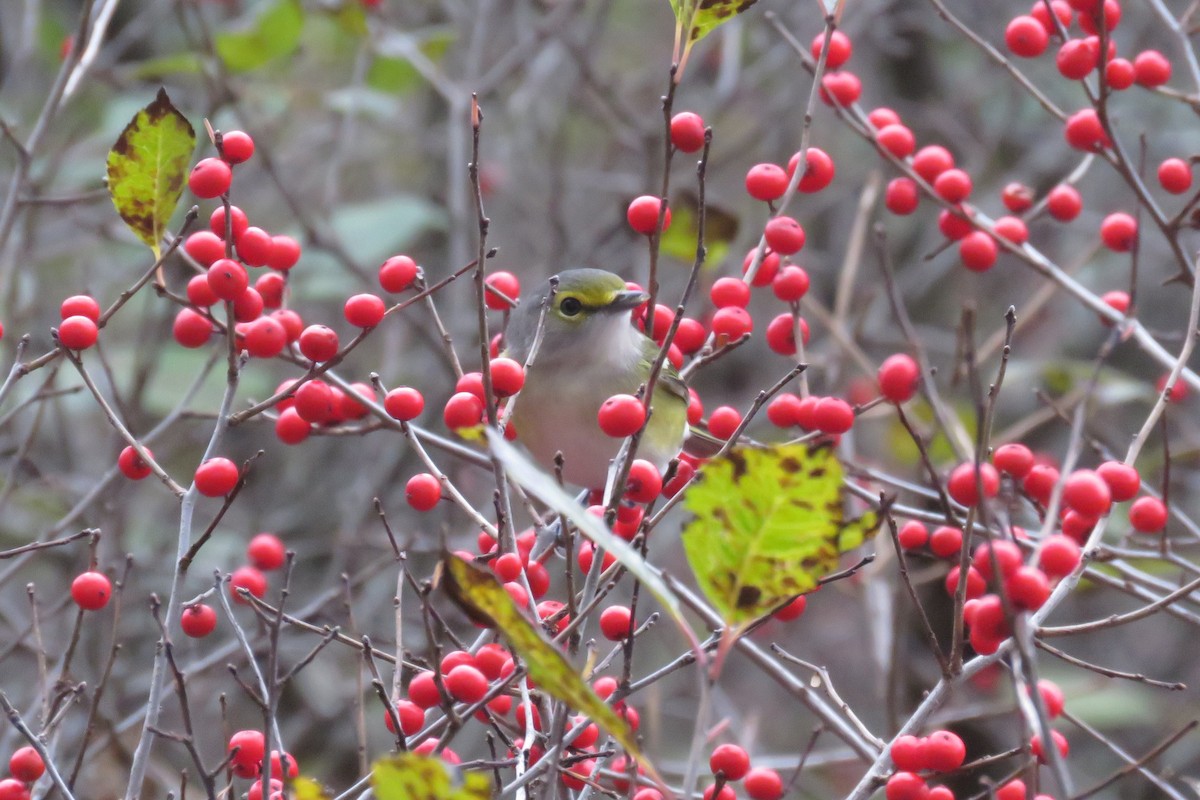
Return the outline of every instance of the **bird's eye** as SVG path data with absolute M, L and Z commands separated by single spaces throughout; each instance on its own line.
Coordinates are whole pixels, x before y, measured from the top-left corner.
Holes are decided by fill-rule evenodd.
M 577 297 L 565 297 L 560 304 L 560 311 L 566 316 L 574 316 L 580 313 L 583 308 L 582 302 Z

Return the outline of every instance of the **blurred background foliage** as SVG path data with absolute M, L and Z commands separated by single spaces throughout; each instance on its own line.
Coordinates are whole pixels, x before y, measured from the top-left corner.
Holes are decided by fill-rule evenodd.
M 289 307 L 350 337 L 340 309 L 347 295 L 376 290 L 375 269 L 388 254 L 410 253 L 433 282 L 474 258 L 478 234 L 469 177 L 471 92 L 484 108 L 481 167 L 493 268 L 513 271 L 527 288 L 566 265 L 593 265 L 645 281 L 648 249 L 623 221 L 630 197 L 659 190 L 663 160 L 663 111 L 674 22 L 668 3 L 643 0 L 384 0 L 369 9 L 351 0 L 147 0 L 97 3 L 91 10 L 114 8 L 104 41 L 57 111 L 32 159 L 0 256 L 1 350 L 10 361 L 19 336 L 30 335 L 29 356 L 47 351 L 61 298 L 86 291 L 108 306 L 152 261 L 115 215 L 103 184 L 105 154 L 124 125 L 163 85 L 194 126 L 250 131 L 259 152 L 235 172 L 234 199 L 261 228 L 298 237 L 306 249 L 289 280 Z M 869 400 L 875 384 L 811 308 L 829 309 L 874 363 L 907 346 L 889 309 L 872 228 L 879 225 L 903 295 L 948 401 L 973 427 L 973 401 L 957 365 L 962 308 L 975 308 L 977 343 L 995 339 L 1012 304 L 1021 322 L 995 426 L 1060 459 L 1068 431 L 1034 392 L 1069 398 L 1087 377 L 1108 329 L 1062 291 L 1027 313 L 1045 282 L 1009 256 L 984 276 L 965 272 L 938 232 L 933 205 L 903 219 L 886 214 L 878 197 L 891 169 L 826 106 L 818 104 L 810 136 L 838 165 L 833 186 L 790 207 L 809 234 L 799 260 L 812 277 L 808 379 L 813 391 Z M 240 461 L 263 449 L 245 493 L 221 521 L 193 570 L 188 597 L 209 587 L 211 569 L 234 569 L 250 534 L 276 530 L 297 555 L 290 607 L 392 648 L 395 568 L 371 499 L 380 497 L 419 577 L 428 575 L 440 541 L 471 547 L 476 533 L 452 506 L 417 516 L 403 504 L 403 482 L 422 467 L 395 433 L 320 437 L 285 448 L 262 417 L 228 436 L 222 453 Z M 100 566 L 115 575 L 133 554 L 118 632 L 124 648 L 99 711 L 94 797 L 116 796 L 144 697 L 155 632 L 144 601 L 168 586 L 178 507 L 161 485 L 113 476 L 120 443 L 68 365 L 25 376 L 4 413 L 44 391 L 63 393 L 20 408 L 0 433 L 0 550 L 82 527 L 101 527 Z M 1055 122 L 1010 77 L 923 1 L 850 1 L 841 24 L 855 44 L 850 68 L 863 79 L 863 108 L 894 107 L 922 144 L 943 143 L 974 177 L 976 205 L 996 217 L 1001 186 L 1016 179 L 1043 193 L 1079 165 Z M 824 27 L 818 3 L 764 0 L 696 47 L 674 108 L 699 112 L 713 129 L 707 200 L 728 217 L 729 242 L 715 241 L 703 283 L 740 272 L 741 255 L 756 243 L 767 212 L 741 188 L 746 169 L 761 161 L 784 163 L 798 147 L 811 78 L 773 24 L 806 43 Z M 815 595 L 800 622 L 769 625 L 755 635 L 828 667 L 841 695 L 879 735 L 886 735 L 937 676 L 886 555 L 867 573 Z M 224 381 L 223 366 L 170 340 L 174 305 L 145 290 L 107 327 L 86 359 L 133 433 L 143 436 L 179 404 L 186 387 L 202 376 L 182 416 L 150 444 L 168 471 L 186 485 L 208 438 Z M 341 788 L 360 772 L 355 716 L 363 709 L 369 752 L 387 749 L 381 710 L 365 685 L 358 655 L 331 649 L 297 678 L 283 704 L 283 736 L 306 772 Z M 38 692 L 25 585 L 35 585 L 47 651 L 61 654 L 74 614 L 65 587 L 88 560 L 83 544 L 0 563 L 0 665 L 4 689 L 28 707 Z M 20 142 L 34 129 L 84 5 L 64 0 L 0 2 L 0 117 Z M 1136 754 L 1194 714 L 1199 700 L 1046 662 L 1042 671 L 1065 685 L 1069 709 Z M 342 368 L 343 378 L 418 386 L 429 401 L 423 422 L 435 431 L 455 379 L 425 308 L 415 307 L 380 329 Z M 1130 259 L 1099 249 L 1096 232 L 1105 213 L 1134 207 L 1132 192 L 1104 165 L 1094 164 L 1079 181 L 1085 212 L 1069 227 L 1043 218 L 1031 224 L 1031 241 L 1094 292 L 1129 288 Z M 792 766 L 814 723 L 802 706 L 734 656 L 716 710 L 761 763 Z M 1195 649 L 1184 623 L 1159 617 L 1135 627 L 1070 639 L 1073 654 L 1195 685 Z M 1132 344 L 1121 344 L 1102 374 L 1087 431 L 1121 452 L 1153 401 L 1153 380 L 1163 371 Z M 1190 107 L 1135 88 L 1112 102 L 1119 133 L 1144 165 L 1197 152 L 1196 118 Z M 1018 744 L 1021 727 L 1005 676 L 995 673 L 953 698 L 941 721 L 964 734 L 972 757 Z M 228 696 L 233 728 L 257 721 L 222 665 L 238 658 L 223 620 L 220 641 L 178 642 L 204 725 L 220 725 L 219 694 Z M 1161 236 L 1142 236 L 1137 302 L 1162 342 L 1176 349 L 1188 299 Z M 727 402 L 743 409 L 790 366 L 757 338 L 694 380 L 708 409 Z M 647 749 L 671 769 L 684 757 L 692 720 L 692 677 L 681 674 L 655 685 L 639 700 Z M 920 478 L 913 445 L 889 411 L 869 412 L 844 441 L 848 461 Z M 1170 412 L 1172 498 L 1192 512 L 1198 433 L 1193 404 Z M 797 797 L 834 797 L 862 768 L 826 735 L 794 791 Z M 437 296 L 438 307 L 468 370 L 478 357 L 471 282 L 461 279 Z M 1122 54 L 1152 47 L 1180 56 L 1148 4 L 1129 3 L 1115 38 Z M 950 9 L 996 46 L 1021 3 L 956 0 Z M 1073 728 L 1071 766 L 1084 786 L 1116 767 L 1104 745 Z M 1069 111 L 1087 102 L 1078 85 L 1060 79 L 1049 56 L 1019 66 L 1056 102 Z M 85 626 L 73 678 L 95 682 L 112 636 L 103 623 Z M 298 368 L 253 361 L 244 372 L 238 404 L 265 397 Z M 1130 605 L 1128 598 L 1089 586 L 1055 620 L 1093 619 Z M 439 462 L 481 508 L 490 509 L 491 475 L 439 455 Z M 680 295 L 691 259 L 687 242 L 665 255 L 660 274 L 668 303 Z M 945 631 L 944 566 L 922 562 L 915 572 Z M 687 571 L 670 524 L 654 537 L 651 555 L 674 574 Z M 155 795 L 176 786 L 182 751 L 159 743 Z M 636 667 L 647 671 L 683 646 L 664 633 L 641 644 Z M 680 199 L 696 189 L 693 157 L 675 157 L 671 197 Z M 1192 737 L 1166 757 L 1173 769 L 1196 775 L 1200 749 Z M 760 332 L 782 304 L 760 291 L 751 305 Z M 411 599 L 405 644 L 421 654 L 425 639 Z M 178 256 L 167 263 L 167 285 L 181 293 L 190 269 Z M 10 141 L 0 142 L 0 176 L 14 175 L 21 157 Z M 1147 785 L 1130 779 L 1103 796 L 1154 797 Z M 487 755 L 477 730 L 454 741 L 462 755 Z M 1162 481 L 1158 444 L 1144 454 L 1143 478 Z M 313 637 L 284 636 L 286 659 L 307 651 Z M 992 346 L 981 364 L 985 383 L 995 373 L 1000 353 Z M 224 742 L 213 734 L 199 748 L 215 762 Z M 710 310 L 703 290 L 688 311 L 701 318 Z M 197 518 L 207 525 L 220 503 L 203 501 Z M 752 432 L 764 440 L 781 438 L 763 419 Z M 65 736 L 78 736 L 84 715 L 74 712 Z M 16 745 L 13 730 L 2 729 L 0 751 Z M 932 450 L 949 468 L 949 449 L 936 440 Z M 869 235 L 851 239 L 861 213 Z M 202 133 L 197 159 L 214 152 Z M 201 226 L 215 205 L 201 201 Z

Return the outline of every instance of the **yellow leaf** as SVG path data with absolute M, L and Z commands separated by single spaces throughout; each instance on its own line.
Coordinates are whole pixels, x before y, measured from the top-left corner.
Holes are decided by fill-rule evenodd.
M 375 762 L 372 769 L 371 782 L 376 800 L 485 800 L 492 796 L 492 783 L 485 773 L 477 772 L 463 772 L 452 768 L 440 758 L 409 753 L 401 753 Z

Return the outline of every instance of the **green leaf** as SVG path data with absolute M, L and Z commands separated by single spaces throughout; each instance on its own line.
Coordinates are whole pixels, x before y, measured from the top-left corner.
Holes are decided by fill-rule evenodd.
M 691 45 L 703 38 L 715 28 L 751 7 L 757 0 L 669 0 L 677 21 L 677 30 L 686 31 L 686 46 L 689 50 Z
M 330 796 L 323 786 L 315 780 L 302 776 L 292 780 L 291 785 L 292 791 L 290 797 L 294 800 L 329 800 Z
M 448 594 L 462 610 L 476 622 L 490 626 L 501 632 L 513 650 L 525 663 L 530 677 L 540 689 L 587 716 L 621 744 L 629 754 L 640 762 L 644 762 L 628 724 L 608 705 L 600 699 L 555 645 L 546 639 L 540 629 L 532 624 L 505 589 L 490 572 L 450 553 L 445 553 L 442 562 L 442 582 Z
M 372 766 L 371 783 L 376 800 L 485 800 L 492 796 L 492 783 L 484 772 L 465 772 L 452 768 L 440 758 L 412 753 L 400 753 L 377 761 Z
M 815 588 L 821 578 L 836 570 L 840 553 L 858 547 L 879 522 L 874 512 L 852 521 L 845 520 L 843 470 L 831 447 L 799 443 L 766 449 L 740 448 L 706 464 L 684 497 L 684 506 L 696 517 L 683 529 L 683 547 L 700 587 L 731 627 L 743 625 L 775 609 L 790 599 Z
M 136 114 L 118 137 L 107 157 L 108 188 L 117 212 L 135 234 L 152 249 L 157 259 L 160 255 L 160 241 L 182 193 L 196 138 L 192 127 L 187 120 L 172 104 L 165 91 L 160 89 L 155 100 Z
M 133 74 L 140 80 L 154 80 L 172 76 L 199 74 L 204 66 L 198 53 L 184 52 L 139 61 L 134 67 Z
M 299 0 L 281 0 L 257 17 L 247 30 L 219 33 L 215 38 L 216 51 L 228 69 L 237 73 L 256 69 L 275 59 L 293 53 L 299 44 L 304 22 L 304 12 Z
M 369 87 L 391 94 L 404 95 L 424 85 L 425 79 L 406 54 L 411 51 L 410 34 L 386 36 L 379 43 L 376 56 L 368 69 L 366 83 Z M 436 63 L 442 58 L 457 36 L 452 29 L 436 27 L 423 34 L 417 49 L 429 62 Z

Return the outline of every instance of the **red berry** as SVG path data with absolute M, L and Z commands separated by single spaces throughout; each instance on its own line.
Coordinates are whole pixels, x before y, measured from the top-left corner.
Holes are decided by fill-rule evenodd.
M 997 800 L 1025 800 L 1027 793 L 1025 783 L 1017 778 L 1004 784 L 997 789 L 995 795 Z
M 851 106 L 861 97 L 862 85 L 861 80 L 853 73 L 845 71 L 824 74 L 821 82 L 820 97 L 827 105 Z
M 885 359 L 878 370 L 877 377 L 881 393 L 890 401 L 897 404 L 905 402 L 915 394 L 920 376 L 920 370 L 915 360 L 906 354 L 895 354 Z
M 409 700 L 421 709 L 433 708 L 441 703 L 441 696 L 437 687 L 434 675 L 431 671 L 423 671 L 414 675 L 408 688 Z
M 1134 217 L 1124 212 L 1116 212 L 1106 216 L 1101 225 L 1100 234 L 1102 242 L 1110 249 L 1116 252 L 1128 252 L 1136 245 L 1138 225 Z
M 200 602 L 185 607 L 181 613 L 180 626 L 184 633 L 191 638 L 202 638 L 210 634 L 215 629 L 217 622 L 217 614 L 213 608 Z
M 235 240 L 237 254 L 239 259 L 248 266 L 256 267 L 265 266 L 271 255 L 273 244 L 271 235 L 259 227 L 248 226 Z
M 773 613 L 773 618 L 786 622 L 792 621 L 802 616 L 806 609 L 807 599 L 807 595 L 800 595 Z
M 920 776 L 912 772 L 902 771 L 891 774 L 885 785 L 885 800 L 926 800 L 928 793 L 928 787 Z
M 1188 386 L 1183 380 L 1176 380 L 1172 386 L 1167 396 L 1167 401 L 1173 403 L 1178 403 L 1182 402 L 1187 398 L 1188 392 Z M 1160 395 L 1167 390 L 1166 384 L 1169 378 L 1169 373 L 1161 376 L 1156 382 L 1156 390 Z
M 1134 84 L 1136 76 L 1135 68 L 1131 62 L 1123 58 L 1112 58 L 1105 66 L 1105 79 L 1110 88 L 1118 91 L 1127 89 Z
M 901 547 L 907 550 L 917 549 L 926 545 L 929 538 L 929 534 L 927 528 L 922 522 L 915 520 L 910 520 L 900 527 L 898 531 L 897 537 Z
M 674 345 L 679 348 L 682 353 L 690 355 L 700 350 L 707 338 L 707 334 L 702 324 L 697 320 L 685 317 L 681 319 L 674 339 Z
M 1060 687 L 1049 679 L 1038 680 L 1037 687 L 1047 714 L 1051 718 L 1056 718 L 1062 714 L 1065 706 L 1065 697 Z
M 957 168 L 952 168 L 941 172 L 933 181 L 933 186 L 938 195 L 947 202 L 954 204 L 961 203 L 970 195 L 972 188 L 972 181 L 969 174 L 965 171 Z
M 222 248 L 227 233 L 226 228 L 226 214 L 224 204 L 217 207 L 211 214 L 209 223 L 211 232 L 217 236 L 222 243 Z M 231 233 L 234 242 L 249 225 L 249 221 L 245 213 L 238 206 L 230 206 Z
M 386 306 L 383 300 L 376 295 L 365 293 L 352 296 L 346 300 L 344 307 L 344 316 L 349 323 L 359 328 L 372 328 L 378 325 L 382 320 L 386 311 Z
M 189 302 L 199 307 L 207 307 L 216 303 L 220 300 L 213 291 L 205 274 L 193 276 L 188 282 L 186 292 Z
M 304 329 L 298 340 L 299 348 L 302 354 L 307 358 L 315 362 L 328 361 L 336 355 L 339 349 L 339 337 L 333 329 L 323 325 L 311 325 Z
M 876 130 L 880 130 L 890 124 L 898 124 L 902 121 L 900 115 L 893 109 L 886 107 L 878 107 L 867 114 L 868 120 Z
M 745 187 L 749 195 L 756 199 L 769 202 L 780 198 L 786 190 L 789 180 L 788 174 L 784 169 L 773 163 L 760 163 L 750 169 L 745 178 Z
M 1019 479 L 1028 474 L 1034 463 L 1034 456 L 1027 446 L 1016 443 L 999 446 L 993 454 L 992 462 L 997 469 Z
M 94 571 L 90 571 L 79 574 L 73 581 L 71 587 L 71 597 L 80 608 L 87 610 L 99 610 L 106 606 L 112 594 L 112 584 L 108 577 L 102 573 Z
M 243 598 L 239 590 L 244 589 L 252 596 L 260 599 L 265 596 L 268 585 L 267 577 L 257 568 L 250 566 L 241 566 L 231 574 L 229 589 L 231 599 L 240 604 L 248 604 L 249 601 Z
M 207 272 L 207 279 L 210 287 L 215 295 L 221 300 L 232 301 L 242 294 L 249 286 L 249 279 L 245 267 L 236 261 L 226 258 L 222 258 L 212 263 Z
M 1111 497 L 1114 502 L 1122 502 L 1134 498 L 1140 488 L 1140 476 L 1137 470 L 1133 466 L 1117 461 L 1108 461 L 1101 464 L 1096 471 L 1108 486 L 1111 492 Z
M 1141 533 L 1156 533 L 1161 531 L 1165 528 L 1168 516 L 1166 508 L 1162 501 L 1154 497 L 1146 496 L 1140 498 L 1133 503 L 1128 511 L 1130 523 L 1134 530 Z
M 1056 55 L 1056 66 L 1063 77 L 1072 80 L 1080 80 L 1084 78 L 1095 69 L 1098 63 L 1098 54 L 1087 41 L 1080 39 L 1071 39 L 1061 45 Z
M 1019 218 L 1011 216 L 1002 216 L 995 220 L 993 228 L 996 235 L 1017 245 L 1024 244 L 1028 239 L 1028 229 L 1024 221 Z
M 1006 594 L 1014 606 L 1019 609 L 1034 611 L 1040 608 L 1048 598 L 1050 593 L 1049 582 L 1046 575 L 1037 567 L 1029 566 L 1022 566 L 1004 580 Z
M 1081 557 L 1081 548 L 1071 537 L 1060 534 L 1055 534 L 1045 537 L 1038 552 L 1038 564 L 1042 571 L 1050 578 L 1061 578 L 1072 573 L 1079 564 Z
M 963 237 L 959 243 L 959 252 L 961 261 L 966 268 L 975 272 L 983 272 L 988 270 L 994 265 L 997 255 L 998 249 L 995 239 L 985 231 L 973 231 Z
M 840 30 L 835 30 L 831 32 L 829 52 L 826 57 L 825 66 L 827 70 L 836 70 L 845 64 L 852 54 L 852 44 L 850 38 Z M 818 61 L 824 48 L 825 35 L 822 31 L 812 41 L 810 51 L 813 59 Z
M 31 794 L 26 784 L 21 781 L 14 778 L 7 778 L 0 780 L 0 800 L 30 800 Z
M 623 641 L 630 637 L 632 617 L 630 609 L 626 606 L 616 605 L 604 609 L 600 616 L 599 624 L 602 634 L 610 641 Z
M 986 580 L 975 567 L 967 567 L 967 579 L 965 591 L 965 596 L 968 600 L 983 596 L 986 591 L 987 585 Z M 956 564 L 948 573 L 945 582 L 945 589 L 948 596 L 953 597 L 957 594 L 960 572 L 960 567 Z
M 204 158 L 193 167 L 188 179 L 189 188 L 198 197 L 208 199 L 218 197 L 229 190 L 232 179 L 232 171 L 228 163 L 218 158 Z
M 716 784 L 705 787 L 702 796 L 702 800 L 736 800 L 736 792 L 728 785 L 723 785 L 718 793 L 716 790 Z
M 60 316 L 62 320 L 72 316 L 84 316 L 98 323 L 101 311 L 100 307 L 95 299 L 87 295 L 77 295 L 64 299 L 60 307 Z
M 938 772 L 948 772 L 959 768 L 965 759 L 966 751 L 965 745 L 960 737 L 950 731 L 940 730 L 929 735 L 926 740 L 925 749 L 926 764 L 928 768 Z
M 641 459 L 635 459 L 631 465 L 626 485 L 625 498 L 636 503 L 649 503 L 658 497 L 662 489 L 662 478 L 656 466 L 648 461 Z
M 1115 290 L 1104 293 L 1100 299 L 1107 305 L 1122 315 L 1126 314 L 1130 306 L 1130 299 L 1129 294 L 1123 291 Z M 1109 321 L 1106 317 L 1101 317 L 1101 323 L 1110 328 L 1113 323 Z
M 1031 738 L 1030 747 L 1031 753 L 1037 758 L 1038 762 L 1043 764 L 1047 763 L 1046 755 L 1044 751 L 1041 736 L 1036 734 Z M 1056 747 L 1061 757 L 1066 757 L 1069 752 L 1069 745 L 1065 736 L 1057 731 L 1052 730 L 1050 733 Z
M 713 316 L 711 325 L 713 334 L 719 338 L 723 337 L 728 340 L 737 340 L 751 331 L 754 324 L 749 313 L 743 308 L 732 306 L 719 309 Z
M 518 362 L 508 357 L 500 357 L 491 360 L 489 364 L 493 390 L 498 397 L 508 397 L 514 395 L 522 388 L 525 378 L 524 367 Z
M 999 539 L 991 541 L 983 542 L 976 547 L 972 555 L 972 565 L 985 580 L 992 580 L 994 575 L 993 566 L 993 560 L 1000 576 L 1007 577 L 1014 573 L 1022 564 L 1023 558 L 1019 546 L 1014 542 L 1006 540 Z
M 947 491 L 954 500 L 964 506 L 975 506 L 980 500 L 978 483 L 982 488 L 982 496 L 986 498 L 996 497 L 999 487 L 999 476 L 995 468 L 989 463 L 981 463 L 977 473 L 975 463 L 967 462 L 954 467 L 947 482 Z
M 227 746 L 227 751 L 232 755 L 230 763 L 235 773 L 242 777 L 253 777 L 259 774 L 263 759 L 266 753 L 265 738 L 260 731 L 252 730 L 241 730 L 231 736 Z
M 469 393 L 477 397 L 480 401 L 484 401 L 486 396 L 484 389 L 482 373 L 477 371 L 466 373 L 456 382 L 455 391 Z
M 221 140 L 222 146 L 221 153 L 225 161 L 231 164 L 236 164 L 244 162 L 254 154 L 254 141 L 250 135 L 239 130 L 222 133 Z
M 295 393 L 295 407 L 301 418 L 311 423 L 319 424 L 333 421 L 336 417 L 335 400 L 332 388 L 322 380 L 310 380 L 299 387 Z
M 185 347 L 196 348 L 203 346 L 208 342 L 213 330 L 213 325 L 210 319 L 206 316 L 188 308 L 183 308 L 177 313 L 173 326 L 173 336 L 178 343 Z
M 732 435 L 741 422 L 741 414 L 736 409 L 729 406 L 720 406 L 710 414 L 708 422 L 708 430 L 714 436 L 723 440 L 728 440 Z
M 646 419 L 646 412 L 641 400 L 632 395 L 618 394 L 608 398 L 600 407 L 597 418 L 599 426 L 606 434 L 615 438 L 623 438 L 631 435 L 641 429 Z
M 397 420 L 408 421 L 414 419 L 421 414 L 424 408 L 424 399 L 419 391 L 410 387 L 399 387 L 388 392 L 384 399 L 384 407 L 388 414 Z
M 693 112 L 681 112 L 674 115 L 670 122 L 670 136 L 672 144 L 679 150 L 686 153 L 691 153 L 699 151 L 705 146 L 705 125 L 703 119 L 697 114 Z
M 806 236 L 803 227 L 793 218 L 786 216 L 777 216 L 766 224 L 764 233 L 767 245 L 774 251 L 784 255 L 792 255 L 800 251 L 804 247 Z
M 247 287 L 234 301 L 234 313 L 236 322 L 250 322 L 260 317 L 265 305 L 262 296 L 253 287 Z
M 1032 207 L 1034 198 L 1033 192 L 1029 187 L 1017 182 L 1011 182 L 1004 187 L 1001 194 L 1002 202 L 1009 211 L 1015 214 L 1022 213 Z
M 303 441 L 311 434 L 312 424 L 302 418 L 293 406 L 282 410 L 275 424 L 275 432 L 278 439 L 286 444 L 293 445 Z
M 419 269 L 415 261 L 404 254 L 387 258 L 379 268 L 379 282 L 384 291 L 391 293 L 398 293 L 407 290 L 417 278 Z
M 849 431 L 853 425 L 855 417 L 853 408 L 846 401 L 836 397 L 824 397 L 817 402 L 813 410 L 813 417 L 817 428 L 827 434 L 840 434 Z
M 710 298 L 716 308 L 724 308 L 733 306 L 743 308 L 747 306 L 750 300 L 750 288 L 748 284 L 741 280 L 729 277 L 723 277 L 716 280 L 710 290 Z
M 1082 5 L 1088 6 L 1079 8 L 1080 13 L 1078 20 L 1081 28 L 1090 35 L 1096 35 L 1098 31 L 1098 25 L 1102 24 L 1104 28 L 1110 31 L 1118 25 L 1121 17 L 1121 8 L 1117 0 L 1103 0 L 1103 10 L 1093 0 L 1083 0 Z
M 796 412 L 801 400 L 796 395 L 788 393 L 781 393 L 771 400 L 768 404 L 766 413 L 769 421 L 774 425 L 781 428 L 787 428 L 796 424 Z
M 1010 21 L 1005 32 L 1005 44 L 1017 56 L 1028 58 L 1033 58 L 1044 52 L 1048 44 L 1049 36 L 1046 30 L 1038 20 L 1031 16 L 1017 16 Z
M 281 539 L 273 533 L 264 532 L 254 536 L 247 545 L 247 557 L 253 566 L 264 571 L 269 571 L 281 568 L 286 560 L 286 548 Z
M 748 771 L 743 780 L 743 786 L 746 792 L 752 800 L 779 800 L 783 796 L 784 790 L 782 779 L 775 770 L 764 767 L 755 767 Z
M 937 528 L 930 534 L 929 545 L 931 552 L 938 557 L 945 558 L 957 555 L 962 549 L 963 535 L 961 528 L 942 526 Z
M 742 747 L 732 744 L 723 744 L 716 747 L 711 754 L 709 764 L 714 775 L 719 772 L 723 773 L 726 779 L 732 781 L 740 780 L 749 772 L 750 766 L 749 756 Z
M 898 177 L 889 182 L 885 191 L 885 205 L 891 213 L 899 215 L 907 215 L 913 213 L 919 205 L 919 195 L 917 185 L 912 179 L 905 177 Z
M 276 235 L 271 237 L 271 247 L 266 258 L 266 266 L 279 271 L 289 271 L 298 262 L 302 252 L 300 244 L 291 237 L 284 235 Z
M 1064 503 L 1070 508 L 1085 516 L 1098 517 L 1107 514 L 1111 506 L 1111 493 L 1107 482 L 1097 473 L 1090 470 L 1075 470 L 1065 481 L 1062 496 Z
M 1158 179 L 1163 188 L 1167 191 L 1174 194 L 1180 194 L 1189 190 L 1192 184 L 1192 173 L 1190 163 L 1180 158 L 1168 158 L 1161 162 L 1157 171 Z
M 910 772 L 918 772 L 926 768 L 925 747 L 925 740 L 910 734 L 905 734 L 895 738 L 889 748 L 889 754 L 894 764 L 898 770 Z
M 272 358 L 281 353 L 287 343 L 287 334 L 282 324 L 273 317 L 262 317 L 250 323 L 245 330 L 244 346 L 251 356 L 258 358 Z
M 1154 50 L 1148 50 L 1138 53 L 1133 62 L 1135 76 L 1135 80 L 1139 85 L 1149 88 L 1160 86 L 1168 82 L 1171 76 L 1171 63 L 1162 53 Z
M 877 132 L 876 139 L 879 145 L 898 159 L 904 159 L 915 151 L 915 138 L 911 130 L 903 124 L 892 124 L 884 127 Z
M 520 282 L 512 273 L 504 271 L 497 271 L 487 276 L 485 280 L 485 302 L 488 308 L 494 310 L 507 310 L 512 307 L 508 301 L 516 301 L 520 294 Z
M 476 667 L 468 664 L 462 664 L 450 670 L 445 676 L 444 680 L 447 691 L 458 701 L 468 703 L 476 703 L 483 699 L 488 690 L 488 680 Z
M 794 355 L 797 351 L 795 332 L 797 321 L 790 312 L 785 312 L 776 316 L 769 324 L 765 335 L 766 341 L 771 350 L 782 355 Z M 807 344 L 809 337 L 809 330 L 807 322 L 801 318 L 798 321 L 803 343 Z
M 1044 505 L 1048 503 L 1052 492 L 1060 477 L 1059 471 L 1052 467 L 1040 464 L 1034 464 L 1021 482 L 1025 492 L 1038 502 Z
M 944 172 L 954 167 L 954 160 L 952 155 L 945 147 L 938 145 L 929 145 L 922 148 L 915 153 L 912 160 L 912 166 L 915 172 L 925 181 L 932 184 L 937 177 Z
M 1076 218 L 1082 210 L 1082 199 L 1080 194 L 1073 186 L 1066 184 L 1060 184 L 1048 193 L 1046 200 L 1046 208 L 1051 217 L 1062 222 L 1067 222 Z
M 138 454 L 135 448 L 127 445 L 118 456 L 118 466 L 123 475 L 132 480 L 141 480 L 149 476 L 152 472 L 151 468 Z M 153 458 L 153 453 L 146 447 L 146 452 Z
M 627 211 L 627 222 L 635 232 L 645 235 L 653 235 L 658 229 L 658 223 L 662 202 L 660 198 L 650 195 L 644 195 L 636 198 L 630 202 Z M 671 217 L 671 210 L 667 207 L 661 228 L 664 232 L 670 227 Z
M 803 268 L 795 265 L 787 265 L 778 271 L 772 281 L 772 290 L 776 297 L 785 302 L 797 302 L 807 293 L 810 286 L 809 277 Z
M 759 267 L 751 283 L 755 287 L 771 285 L 778 272 L 781 264 L 780 255 L 768 250 L 759 263 Z M 743 279 L 747 275 L 758 253 L 758 248 L 752 248 L 744 258 L 742 268 Z
M 262 275 L 255 281 L 254 288 L 260 296 L 266 309 L 278 309 L 283 303 L 283 294 L 286 282 L 282 275 L 276 272 L 269 272 Z
M 58 331 L 58 340 L 63 347 L 73 350 L 84 350 L 94 345 L 98 338 L 98 327 L 93 320 L 85 316 L 76 315 L 68 317 L 61 322 Z
M 239 477 L 239 471 L 237 465 L 228 458 L 220 457 L 215 457 L 204 462 L 197 467 L 194 478 L 196 489 L 203 495 L 211 497 L 223 496 L 229 494 L 237 484 Z
M 833 160 L 823 149 L 811 147 L 805 151 L 805 170 L 798 184 L 798 190 L 803 193 L 815 193 L 820 191 L 830 184 L 835 176 L 835 166 Z M 787 167 L 787 175 L 790 180 L 798 166 L 800 158 L 800 153 L 795 153 L 789 160 Z
M 943 209 L 939 212 L 938 221 L 938 228 L 945 238 L 951 241 L 959 241 L 976 229 L 967 217 L 967 207 L 960 206 L 955 209 Z
M 41 756 L 36 749 L 31 746 L 23 746 L 15 751 L 10 758 L 9 763 L 10 774 L 15 778 L 26 783 L 33 783 L 41 777 L 45 770 L 45 765 Z
M 1067 142 L 1072 148 L 1088 151 L 1097 151 L 1112 145 L 1094 109 L 1086 108 L 1071 115 L 1068 119 L 1064 129 L 1064 134 Z
M 409 479 L 406 485 L 406 499 L 410 506 L 419 511 L 428 511 L 435 507 L 441 497 L 441 483 L 434 475 L 427 473 L 420 473 Z
M 443 413 L 443 418 L 446 426 L 452 430 L 475 427 L 480 424 L 484 413 L 484 402 L 474 394 L 467 392 L 456 392 L 446 403 Z

